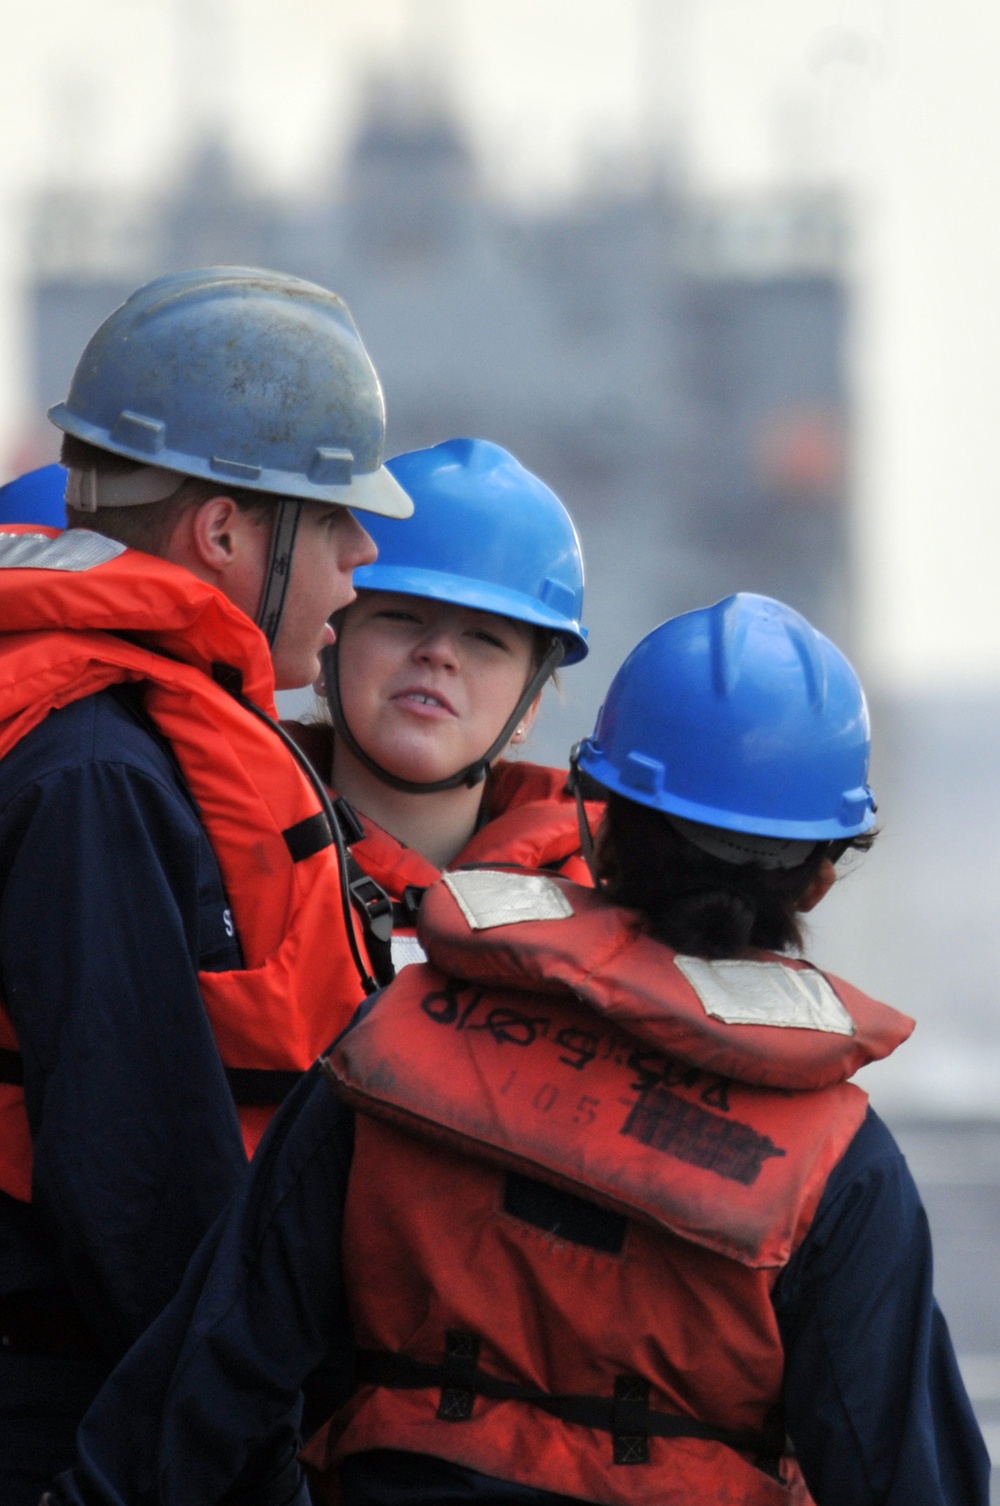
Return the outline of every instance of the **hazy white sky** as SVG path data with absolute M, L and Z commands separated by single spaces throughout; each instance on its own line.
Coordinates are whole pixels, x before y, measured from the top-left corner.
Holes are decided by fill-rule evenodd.
M 43 11 L 0 0 L 8 63 L 0 104 L 0 453 L 23 414 L 18 286 L 24 274 L 23 221 L 27 197 L 46 180 L 103 186 L 161 182 L 175 170 L 183 145 L 208 119 L 224 123 L 251 170 L 272 184 L 306 188 L 330 171 L 366 72 L 418 59 L 435 64 L 469 121 L 494 181 L 507 191 L 534 197 L 569 191 L 584 161 L 616 161 L 650 134 L 681 130 L 695 179 L 710 188 L 745 189 L 818 173 L 851 189 L 858 207 L 858 544 L 869 672 L 912 682 L 965 676 L 1000 680 L 1000 620 L 994 583 L 1000 542 L 1000 277 L 1000 200 L 997 196 L 1000 105 L 996 82 L 1000 8 L 987 0 L 770 0 L 239 0 L 49 0 Z

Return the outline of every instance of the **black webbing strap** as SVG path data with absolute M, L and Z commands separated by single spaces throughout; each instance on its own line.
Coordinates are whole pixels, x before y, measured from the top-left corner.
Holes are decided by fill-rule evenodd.
M 474 1396 L 526 1402 L 563 1421 L 608 1432 L 613 1438 L 614 1463 L 643 1463 L 648 1460 L 648 1438 L 692 1438 L 714 1442 L 754 1456 L 755 1460 L 775 1467 L 785 1448 L 784 1430 L 759 1433 L 721 1428 L 693 1419 L 658 1411 L 648 1406 L 648 1383 L 639 1377 L 623 1375 L 617 1378 L 613 1397 L 552 1393 L 502 1380 L 477 1369 L 478 1343 L 476 1336 L 454 1332 L 447 1334 L 447 1353 L 444 1363 L 423 1362 L 391 1351 L 357 1350 L 355 1376 L 359 1383 L 404 1390 L 441 1388 L 442 1397 L 437 1416 L 443 1420 L 461 1421 L 471 1416 Z
M 333 811 L 344 842 L 348 887 L 353 904 L 361 918 L 366 947 L 376 980 L 381 987 L 393 981 L 395 974 L 391 958 L 391 939 L 394 916 L 394 906 L 386 893 L 376 881 L 366 874 L 350 851 L 350 844 L 365 837 L 364 828 L 350 804 L 341 796 L 332 802 Z M 326 813 L 322 810 L 284 830 L 282 834 L 294 863 L 302 861 L 334 843 L 335 839 Z
M 217 660 L 212 665 L 212 675 L 216 682 L 237 700 L 242 707 L 263 722 L 284 745 L 309 781 L 334 838 L 341 879 L 341 895 L 345 932 L 363 992 L 369 996 L 377 990 L 378 984 L 369 971 L 358 944 L 353 925 L 346 863 L 347 853 L 339 822 L 326 787 L 304 753 L 281 725 L 242 693 L 243 678 L 240 669 Z
M 367 950 L 377 984 L 385 987 L 396 976 L 391 953 L 391 938 L 395 912 L 392 901 L 376 880 L 366 874 L 350 850 L 352 843 L 363 840 L 366 834 L 364 826 L 351 804 L 343 796 L 333 799 L 332 807 L 344 843 L 348 887 L 352 901 L 361 918 Z
M 344 829 L 343 800 L 337 800 L 333 806 L 345 840 L 348 887 L 353 904 L 361 919 L 366 948 L 376 981 L 381 986 L 387 986 L 395 976 L 391 953 L 391 938 L 396 909 L 383 888 L 364 871 L 349 849 L 350 842 L 358 838 Z M 294 862 L 301 861 L 335 843 L 326 814 L 321 811 L 284 830 L 282 834 Z
M 294 863 L 299 863 L 332 845 L 335 840 L 325 813 L 320 811 L 283 830 L 282 834 Z
M 393 904 L 383 888 L 363 870 L 352 854 L 348 853 L 347 863 L 350 892 L 366 921 L 366 941 L 370 930 L 379 941 L 388 943 L 392 936 Z

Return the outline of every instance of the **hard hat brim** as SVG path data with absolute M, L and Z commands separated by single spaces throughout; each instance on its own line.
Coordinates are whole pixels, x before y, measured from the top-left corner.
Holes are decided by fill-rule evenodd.
M 111 441 L 107 431 L 72 414 L 64 402 L 49 410 L 48 417 L 57 428 L 98 448 L 148 467 L 174 472 L 181 478 L 192 478 L 217 484 L 222 495 L 228 485 L 251 491 L 336 505 L 398 519 L 409 518 L 415 509 L 411 498 L 383 464 L 373 471 L 354 473 L 348 483 L 313 483 L 302 473 L 256 467 L 240 467 L 232 462 L 212 462 L 163 447 L 150 454 L 132 446 Z
M 329 498 L 355 509 L 397 519 L 408 519 L 414 512 L 414 503 L 408 494 L 383 464 L 374 472 L 354 474 L 349 485 L 341 488 L 326 488 L 331 491 L 342 491 L 343 497 Z
M 580 769 L 603 787 L 635 803 L 708 826 L 754 835 L 795 840 L 832 841 L 862 834 L 872 828 L 876 819 L 873 799 L 863 813 L 851 817 L 845 812 L 843 819 L 819 816 L 791 820 L 760 813 L 749 814 L 684 798 L 671 791 L 643 789 L 623 778 L 621 771 L 588 741 L 584 740 L 578 756 Z
M 562 664 L 568 666 L 583 660 L 589 651 L 583 632 L 573 627 L 564 616 L 549 610 L 527 594 L 490 582 L 414 566 L 384 565 L 377 562 L 354 570 L 353 580 L 356 590 L 381 590 L 435 600 L 486 612 L 548 630 L 563 640 L 567 648 Z

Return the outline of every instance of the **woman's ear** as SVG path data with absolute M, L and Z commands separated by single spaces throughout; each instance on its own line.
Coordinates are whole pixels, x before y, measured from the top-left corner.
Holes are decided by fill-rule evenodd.
M 821 862 L 816 874 L 796 903 L 797 912 L 806 913 L 814 909 L 832 888 L 837 878 L 836 870 L 830 858 L 824 858 Z
M 528 735 L 539 708 L 542 693 L 540 691 L 523 715 L 511 737 L 511 743 L 517 745 L 524 741 Z

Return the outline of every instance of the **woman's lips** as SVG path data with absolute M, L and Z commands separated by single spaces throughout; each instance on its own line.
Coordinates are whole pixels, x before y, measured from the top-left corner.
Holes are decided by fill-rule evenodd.
M 407 687 L 393 695 L 390 699 L 395 703 L 405 703 L 407 709 L 421 715 L 436 716 L 456 716 L 455 709 L 445 696 L 434 689 L 419 687 Z

